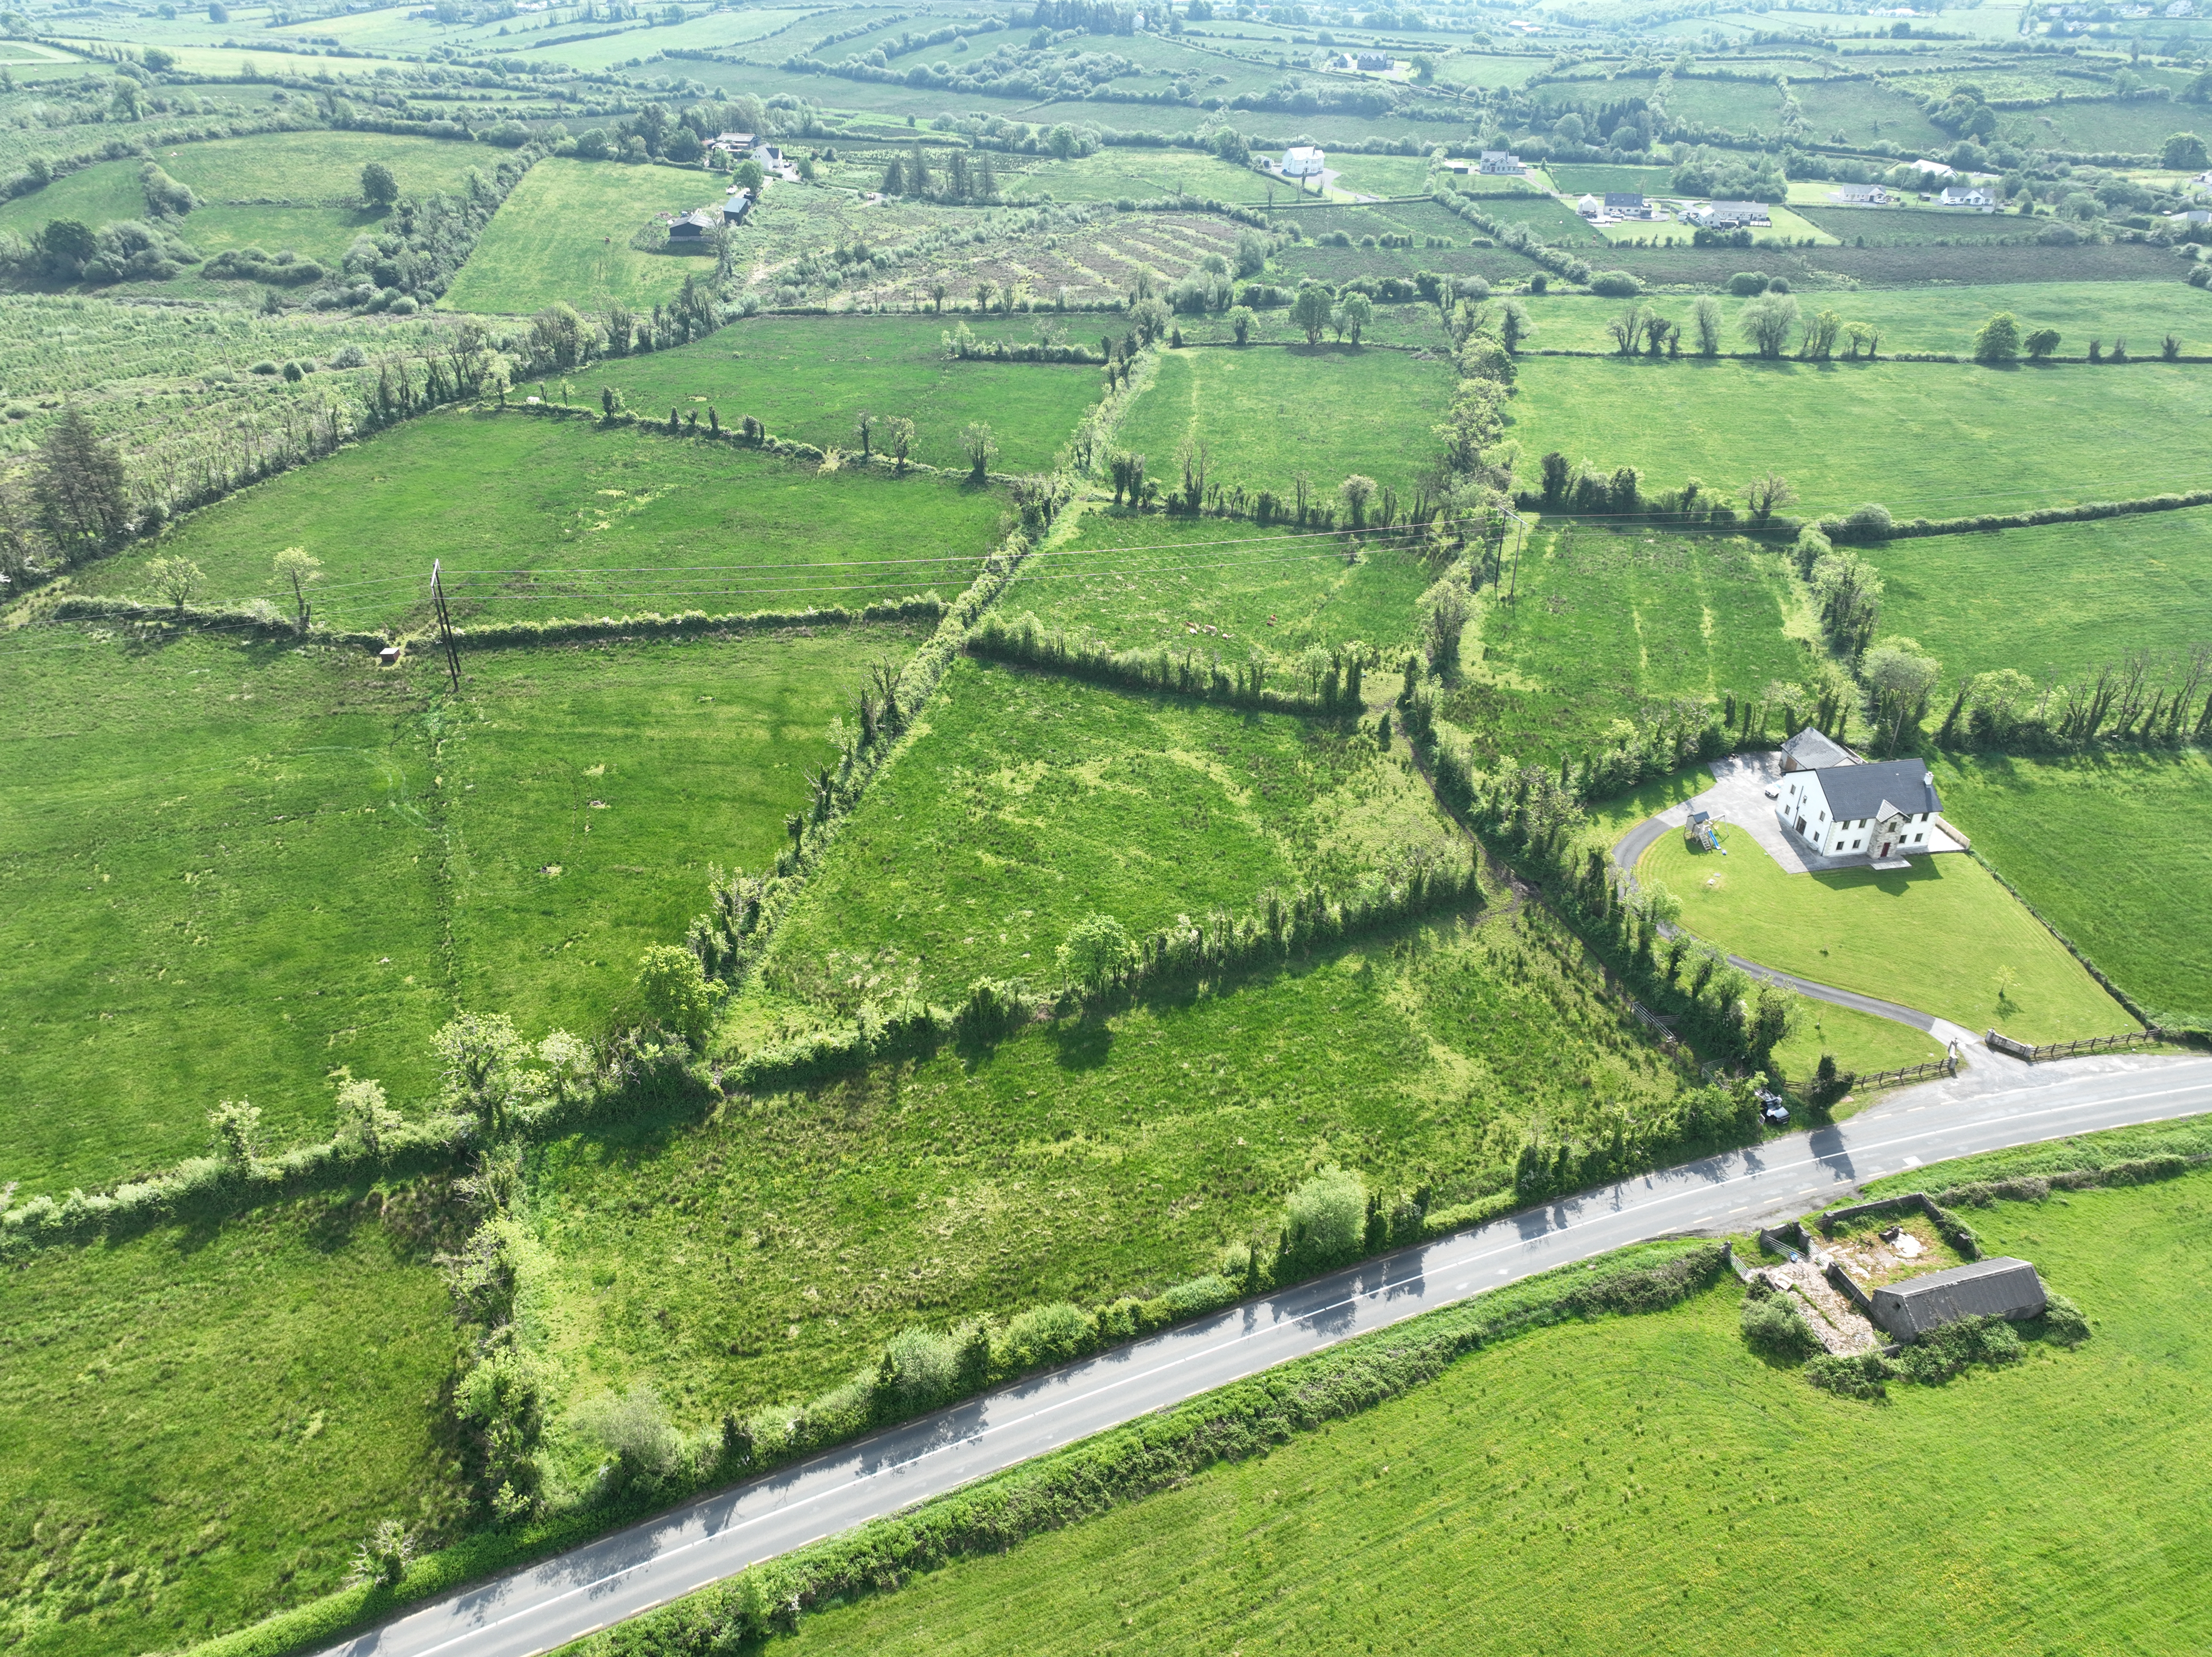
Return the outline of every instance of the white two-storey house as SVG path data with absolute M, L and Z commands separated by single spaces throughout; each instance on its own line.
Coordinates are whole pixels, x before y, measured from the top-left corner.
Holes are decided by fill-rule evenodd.
M 1788 772 L 1781 782 L 1776 809 L 1785 826 L 1819 854 L 1831 858 L 1861 854 L 1877 863 L 1929 850 L 1931 827 L 1942 804 L 1924 762 L 1908 759 L 1880 762 L 1835 764 Z

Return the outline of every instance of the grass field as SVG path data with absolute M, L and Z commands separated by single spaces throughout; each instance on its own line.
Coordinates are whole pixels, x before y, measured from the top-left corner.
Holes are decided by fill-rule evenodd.
M 2037 1344 L 2026 1363 L 1932 1387 L 1893 1385 L 1887 1409 L 1834 1399 L 1754 1357 L 1741 1339 L 1734 1278 L 1667 1313 L 1554 1326 L 1464 1359 L 1414 1393 L 1106 1516 L 916 1576 L 902 1589 L 808 1618 L 801 1640 L 819 1652 L 961 1654 L 1048 1648 L 1152 1652 L 1650 1652 L 1829 1651 L 1874 1570 L 1906 1615 L 1855 1619 L 1847 1648 L 1877 1657 L 1929 1650 L 2194 1649 L 2211 1639 L 2195 1490 L 2170 1473 L 2212 1450 L 2205 1343 L 2189 1261 L 2212 1240 L 2205 1209 L 2212 1174 L 1974 1212 L 1987 1252 L 2021 1253 L 2089 1313 L 2094 1337 L 2074 1352 Z M 2094 1477 L 2053 1479 L 2052 1466 L 2083 1466 L 2094 1422 L 2125 1422 L 2094 1454 Z M 1778 1570 L 1771 1546 L 1784 1533 L 1833 1538 Z
M 798 1396 L 838 1380 L 902 1324 L 1012 1310 L 1057 1296 L 1092 1301 L 1208 1270 L 1224 1245 L 1273 1233 L 1283 1193 L 1325 1161 L 1358 1168 L 1386 1192 L 1429 1179 L 1444 1204 L 1504 1189 L 1524 1129 L 1595 1138 L 1619 1110 L 1640 1121 L 1677 1096 L 1675 1074 L 1558 955 L 1533 916 L 1410 927 L 1200 998 L 1169 995 L 1107 1018 L 1040 1026 L 984 1053 L 953 1052 L 724 1109 L 696 1128 L 649 1123 L 554 1144 L 533 1157 L 532 1211 L 550 1275 L 542 1327 L 572 1397 L 651 1375 L 682 1418 L 708 1421 L 722 1408 Z
M 1358 154 L 1341 154 L 1328 158 L 1340 175 L 1334 187 L 1339 190 L 1382 197 L 1427 196 L 1431 191 L 1430 163 L 1426 156 L 1395 156 Z
M 2135 1022 L 2002 885 L 1962 853 L 1920 858 L 1905 871 L 1852 870 L 1812 875 L 1789 875 L 1746 834 L 1723 828 L 1729 857 L 1686 848 L 1680 835 L 1664 835 L 1644 854 L 1638 871 L 1681 898 L 1683 926 L 1728 950 L 1765 965 L 1939 1015 L 1972 1031 L 1995 1027 L 2022 1041 L 2054 1041 L 2135 1029 Z
M 2205 637 L 2212 599 L 2212 513 L 2186 510 L 2095 522 L 1887 543 L 1870 551 L 1885 580 L 1882 632 L 1917 638 L 1954 675 L 2011 666 L 2026 672 L 2041 686 L 2076 679 L 2136 650 L 2176 658 Z
M 2212 1024 L 2212 950 L 2208 950 L 2205 916 L 2212 912 L 2212 852 L 2199 828 L 2206 800 L 2212 798 L 2212 765 L 2198 750 L 2174 755 L 2118 753 L 2067 759 L 1986 756 L 1940 758 L 1932 763 L 1947 814 L 2044 915 L 2160 1021 Z
M 1216 907 L 1250 913 L 1263 888 L 1323 883 L 1346 891 L 1454 838 L 1402 749 L 1382 754 L 1370 736 L 1285 715 L 1249 715 L 1165 697 L 1129 695 L 1007 668 L 966 663 L 950 676 L 926 714 L 927 731 L 870 792 L 769 950 L 761 977 L 773 995 L 845 1011 L 913 979 L 930 998 L 951 1003 L 979 975 L 1019 979 L 1056 989 L 1055 951 L 1076 921 L 1094 912 L 1115 915 L 1134 936 Z
M 223 1098 L 251 1097 L 276 1143 L 327 1136 L 333 1118 L 325 1073 L 342 1065 L 384 1079 L 395 1100 L 418 1098 L 431 1080 L 427 1036 L 453 1010 L 436 913 L 437 838 L 422 702 L 404 676 L 379 676 L 363 658 L 192 638 L 145 650 L 94 633 L 58 628 L 17 634 L 0 650 L 7 704 L 23 712 L 8 731 L 0 877 L 23 945 L 0 954 L 0 1089 L 15 1103 L 0 1121 L 0 1176 L 40 1191 L 99 1187 L 207 1150 L 206 1114 Z
M 343 1585 L 355 1545 L 388 1517 L 436 1539 L 454 1516 L 450 1449 L 439 1442 L 439 1398 L 454 1359 L 450 1294 L 428 1255 L 451 1243 L 430 1192 L 319 1199 L 209 1226 L 165 1230 L 118 1245 L 45 1251 L 0 1272 L 0 1355 L 10 1379 L 0 1399 L 0 1480 L 10 1495 L 0 1527 L 0 1609 L 13 1650 L 30 1657 L 98 1657 L 125 1651 L 176 1650 Z
M 626 166 L 551 157 L 532 169 L 503 203 L 441 302 L 443 309 L 521 315 L 562 300 L 585 311 L 618 303 L 647 310 L 676 294 L 687 274 L 710 280 L 715 269 L 711 253 L 643 252 L 629 246 L 630 238 L 660 213 L 686 211 L 721 202 L 724 186 L 715 176 L 697 170 L 659 165 Z M 759 209 L 764 216 L 775 209 L 772 191 Z M 739 231 L 741 255 L 746 231 Z
M 1595 194 L 1601 197 L 1607 192 L 1633 192 L 1651 196 L 1671 192 L 1672 167 L 1570 163 L 1555 163 L 1547 169 L 1561 191 L 1570 195 Z
M 1121 649 L 1200 643 L 1235 656 L 1252 643 L 1287 656 L 1314 644 L 1337 646 L 1357 640 L 1383 647 L 1410 645 L 1416 629 L 1415 604 L 1435 575 L 1423 557 L 1373 537 L 1355 562 L 1347 560 L 1346 538 L 1231 519 L 1194 519 L 1102 512 L 1085 519 L 1067 547 L 1031 560 L 998 606 L 1004 616 L 1033 612 L 1048 627 L 1096 634 Z
M 1526 363 L 1509 434 L 1520 443 L 1522 475 L 1534 478 L 1540 457 L 1552 448 L 1607 466 L 1636 465 L 1652 488 L 1674 487 L 1691 475 L 1731 494 L 1769 468 L 1787 476 L 1808 508 L 1840 512 L 1868 500 L 1885 502 L 1898 517 L 1946 517 L 2153 494 L 2191 487 L 2197 433 L 2212 405 L 2212 379 L 2184 368 L 2148 364 L 2102 373 L 2075 368 L 1998 370 L 1918 364 L 1809 365 L 1790 361 L 1643 362 L 1564 359 Z M 2101 433 L 2094 453 L 2063 436 L 2084 422 Z M 1977 459 L 1963 478 L 1947 458 L 1967 452 Z
M 1324 347 L 1179 352 L 1164 355 L 1153 381 L 1122 420 L 1120 446 L 1148 457 L 1148 475 L 1165 478 L 1176 472 L 1176 457 L 1185 441 L 1208 446 L 1210 473 L 1227 482 L 1289 495 L 1297 473 L 1308 474 L 1316 494 L 1332 494 L 1346 474 L 1364 474 L 1408 495 L 1438 451 L 1431 428 L 1442 419 L 1451 391 L 1449 364 L 1419 361 L 1402 352 Z
M 174 146 L 156 155 L 163 167 L 211 205 L 277 199 L 303 205 L 354 204 L 360 200 L 360 171 L 367 162 L 378 160 L 391 168 L 404 195 L 420 197 L 462 190 L 471 170 L 491 171 L 501 152 L 467 142 L 364 132 L 312 130 L 262 135 Z
M 35 717 L 11 736 L 0 890 L 41 946 L 0 956 L 0 1085 L 18 1105 L 0 1125 L 0 1177 L 44 1190 L 98 1187 L 204 1150 L 206 1114 L 223 1097 L 251 1097 L 278 1145 L 329 1134 L 334 1068 L 383 1079 L 395 1104 L 412 1112 L 432 1089 L 428 1034 L 458 1010 L 507 1011 L 532 1038 L 556 1024 L 595 1037 L 625 1004 L 640 950 L 676 938 L 706 901 L 708 864 L 762 865 L 783 843 L 782 816 L 805 799 L 804 769 L 834 756 L 829 730 L 876 660 L 901 660 L 919 635 L 908 628 L 866 628 L 738 638 L 471 652 L 459 698 L 428 667 L 381 674 L 362 657 L 191 639 L 144 649 L 76 629 L 42 630 L 0 646 L 0 684 Z
M 750 413 L 776 435 L 824 446 L 859 449 L 855 421 L 861 413 L 915 421 L 918 460 L 944 468 L 965 466 L 959 434 L 971 420 L 990 424 L 1001 446 L 994 468 L 1009 472 L 1043 471 L 1103 388 L 1103 369 L 1079 364 L 1010 363 L 951 360 L 942 344 L 947 329 L 963 319 L 977 332 L 1022 342 L 1036 337 L 1026 322 L 932 317 L 866 316 L 765 319 L 738 324 L 677 349 L 593 365 L 590 384 L 619 386 L 633 407 L 659 412 L 672 405 L 718 404 L 727 424 Z M 1085 340 L 1091 319 L 1076 318 L 1066 333 Z
M 2060 331 L 2062 353 L 2083 356 L 2093 337 L 2108 348 L 2123 337 L 2136 356 L 2154 356 L 2164 333 L 2173 332 L 2191 354 L 2212 349 L 2212 297 L 2184 283 L 2115 282 L 2040 282 L 1799 294 L 1800 307 L 1808 313 L 1832 308 L 1846 319 L 1869 323 L 1881 331 L 1881 351 L 1972 354 L 1973 335 L 1993 313 L 2009 310 L 2025 331 L 2049 326 Z M 1612 349 L 1604 325 L 1622 309 L 1622 302 L 1587 295 L 1551 294 L 1522 300 L 1540 331 L 1532 342 L 1539 348 L 1603 350 Z M 1779 259 L 1757 250 L 1728 250 L 1729 269 L 1790 275 Z M 1692 297 L 1668 294 L 1645 302 L 1680 325 L 1689 325 Z M 1741 302 L 1723 294 L 1719 300 L 1730 320 L 1723 349 L 1737 353 L 1751 349 L 1733 321 Z
M 1780 559 L 1743 541 L 1575 529 L 1532 535 L 1513 574 L 1509 543 L 1507 580 L 1516 596 L 1509 606 L 1486 590 L 1461 651 L 1466 677 L 1447 692 L 1438 711 L 1468 731 L 1486 762 L 1511 757 L 1547 763 L 1604 745 L 1610 726 L 1678 697 L 1708 700 L 1802 677 L 1808 664 L 1804 646 L 1786 634 L 1795 606 Z
M 630 1011 L 636 959 L 647 944 L 679 941 L 690 920 L 706 907 L 709 864 L 760 868 L 785 844 L 783 817 L 806 798 L 805 769 L 835 760 L 830 723 L 850 709 L 872 661 L 902 661 L 923 634 L 912 628 L 876 627 L 714 640 L 592 644 L 471 654 L 459 705 L 448 704 L 438 728 L 448 853 L 446 889 L 458 1005 L 507 1011 L 526 1031 L 559 1026 L 595 1035 L 615 1013 Z
M 1184 150 L 1115 148 L 1065 162 L 1046 161 L 1018 168 L 1008 164 L 999 171 L 1001 193 L 1011 197 L 1048 194 L 1058 202 L 1109 202 L 1122 198 L 1147 199 L 1183 194 L 1235 203 L 1265 203 L 1272 181 L 1276 197 L 1286 200 L 1293 194 L 1290 187 L 1212 155 Z
M 1004 506 L 998 494 L 924 476 L 850 470 L 829 474 L 722 445 L 518 414 L 447 412 L 415 420 L 187 517 L 151 550 L 196 561 L 206 574 L 204 598 L 233 602 L 275 592 L 270 560 L 279 548 L 302 545 L 326 567 L 317 614 L 333 625 L 375 627 L 425 615 L 429 558 L 441 556 L 460 617 L 501 620 L 702 610 L 720 613 L 850 604 L 936 588 L 951 597 L 969 583 L 975 561 L 997 537 Z M 146 553 L 91 567 L 83 583 L 103 592 L 143 593 Z

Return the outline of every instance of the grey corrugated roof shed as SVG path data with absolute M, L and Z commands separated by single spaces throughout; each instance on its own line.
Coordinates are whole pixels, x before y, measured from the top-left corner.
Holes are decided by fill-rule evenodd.
M 2039 1315 L 2045 1308 L 2047 1296 L 2033 1264 L 2012 1257 L 1998 1257 L 1908 1279 L 1873 1291 L 1874 1320 L 1897 1338 L 1910 1341 L 1929 1331 L 1971 1316 L 1996 1316 L 2017 1320 Z
M 1845 821 L 1877 817 L 1885 802 L 1908 814 L 1941 810 L 1941 803 L 1924 761 L 1911 759 L 1821 768 L 1820 784 L 1832 816 Z

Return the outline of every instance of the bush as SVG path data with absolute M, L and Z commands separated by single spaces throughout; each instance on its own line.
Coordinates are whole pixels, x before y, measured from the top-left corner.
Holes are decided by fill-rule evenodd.
M 1822 1352 L 1821 1344 L 1790 1301 L 1769 1290 L 1758 1292 L 1765 1285 L 1755 1284 L 1741 1306 L 1741 1326 L 1746 1343 L 1771 1363 L 1795 1365 L 1805 1363 Z
M 1994 1365 L 2016 1361 L 2023 1356 L 2022 1344 L 2010 1322 L 1995 1316 L 1964 1319 L 1924 1334 L 1893 1360 L 1893 1374 L 1928 1386 L 1942 1384 L 1976 1363 Z
M 908 1327 L 896 1334 L 885 1347 L 878 1364 L 875 1384 L 878 1409 L 887 1416 L 900 1417 L 921 1413 L 957 1395 L 960 1380 L 960 1344 L 954 1336 L 921 1327 Z
M 1295 1272 L 1316 1272 L 1356 1259 L 1365 1243 L 1367 1199 L 1364 1184 L 1358 1174 L 1330 1165 L 1306 1181 L 1291 1193 L 1286 1203 L 1282 1259 Z
M 676 1467 L 683 1448 L 681 1439 L 671 1423 L 655 1391 L 641 1384 L 620 1395 L 607 1394 L 579 1410 L 579 1424 L 604 1447 L 610 1457 L 601 1472 L 609 1494 L 656 1485 Z
M 1594 273 L 1589 279 L 1589 287 L 1593 294 L 1608 297 L 1633 297 L 1641 294 L 1641 283 L 1635 276 L 1625 270 L 1608 270 Z
M 1887 1399 L 1886 1381 L 1890 1372 L 1889 1364 L 1877 1352 L 1851 1356 L 1820 1356 L 1811 1359 L 1804 1368 L 1805 1377 L 1810 1384 L 1844 1397 L 1864 1399 Z
M 1766 291 L 1769 278 L 1762 272 L 1751 271 L 1736 273 L 1729 280 L 1727 289 L 1732 295 L 1739 297 L 1752 297 Z
M 665 944 L 649 947 L 640 958 L 638 981 L 649 1017 L 665 1029 L 678 1034 L 695 1045 L 703 1041 L 726 986 L 707 980 L 697 956 L 685 948 Z
M 2051 1293 L 2047 1298 L 2045 1311 L 2041 1318 L 2039 1332 L 2042 1337 L 2068 1347 L 2077 1346 L 2089 1338 L 2090 1332 L 2086 1318 L 2078 1305 L 2067 1296 Z
M 1068 1361 L 1083 1354 L 1091 1345 L 1094 1332 L 1093 1319 L 1083 1308 L 1066 1302 L 1056 1302 L 1030 1309 L 1017 1315 L 994 1343 L 993 1369 L 1000 1374 L 1012 1375 Z

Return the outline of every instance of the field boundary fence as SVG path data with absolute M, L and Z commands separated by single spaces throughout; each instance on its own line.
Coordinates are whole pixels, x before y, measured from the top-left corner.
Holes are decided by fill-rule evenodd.
M 2002 1035 L 1992 1029 L 1987 1031 L 1984 1041 L 1994 1050 L 2033 1063 L 2148 1045 L 2155 1045 L 2179 1039 L 2175 1035 L 2154 1025 L 2136 1032 L 2047 1044 L 2029 1044 Z

